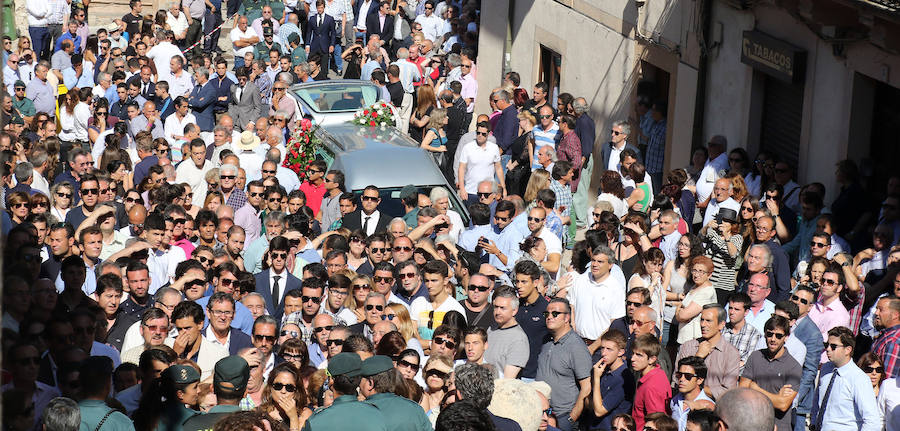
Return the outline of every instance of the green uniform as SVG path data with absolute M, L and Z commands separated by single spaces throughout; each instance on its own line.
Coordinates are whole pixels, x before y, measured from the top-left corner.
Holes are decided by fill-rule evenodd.
M 165 403 L 165 406 L 158 420 L 155 430 L 158 431 L 181 431 L 183 423 L 192 417 L 198 414 L 199 412 L 185 407 L 182 403 L 175 401 L 170 401 Z
M 430 421 L 419 404 L 415 403 L 410 400 L 391 393 L 377 393 L 368 398 L 365 402 L 373 405 L 380 410 L 387 423 L 388 429 L 395 431 L 432 431 L 433 428 Z
M 256 0 L 243 0 L 240 8 L 239 9 L 238 13 L 247 17 L 248 23 L 252 23 L 256 18 L 262 17 L 262 7 L 265 5 L 270 4 L 266 1 Z M 263 35 L 258 35 L 261 37 Z
M 81 416 L 80 431 L 93 431 L 98 430 L 98 426 L 105 416 L 106 419 L 98 431 L 134 431 L 134 426 L 132 421 L 125 415 L 118 411 L 114 411 L 101 400 L 85 399 L 78 403 Z M 106 415 L 112 411 L 108 416 Z
M 300 45 L 292 50 L 291 55 L 291 61 L 293 66 L 300 64 L 307 61 L 307 54 L 304 46 Z
M 185 421 L 183 427 L 183 431 L 211 431 L 216 423 L 218 421 L 232 413 L 242 411 L 239 405 L 218 405 L 211 408 L 207 414 L 198 414 Z
M 281 52 L 281 47 L 278 42 L 274 42 L 271 48 L 266 45 L 265 41 L 261 41 L 255 45 L 254 50 L 255 59 L 260 60 L 258 59 L 269 60 L 269 52 L 273 50 Z
M 411 211 L 402 216 L 402 218 L 410 229 L 416 228 L 418 223 L 417 219 L 419 208 L 417 207 Z
M 342 395 L 334 400 L 331 406 L 313 415 L 303 428 L 304 431 L 335 430 L 374 431 L 386 431 L 390 429 L 386 424 L 384 416 L 377 408 L 370 404 L 359 402 L 355 395 Z
M 20 101 L 15 99 L 15 96 L 13 99 L 13 104 L 14 108 L 20 112 L 23 117 L 32 117 L 36 114 L 36 110 L 34 105 L 32 101 L 26 97 Z

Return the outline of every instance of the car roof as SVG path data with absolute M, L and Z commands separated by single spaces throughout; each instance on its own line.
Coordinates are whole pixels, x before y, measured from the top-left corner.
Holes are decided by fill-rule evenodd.
M 335 125 L 326 125 L 321 127 L 322 137 L 335 154 L 335 160 L 331 168 L 342 170 L 346 175 L 345 185 L 348 190 L 360 190 L 371 184 L 380 188 L 401 187 L 410 184 L 419 186 L 430 185 L 447 185 L 446 180 L 430 155 L 397 129 L 392 127 L 369 127 L 346 123 Z

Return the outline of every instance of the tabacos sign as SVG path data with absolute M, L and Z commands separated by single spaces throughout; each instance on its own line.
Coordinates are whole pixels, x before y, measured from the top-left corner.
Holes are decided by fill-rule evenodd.
M 805 68 L 806 51 L 800 48 L 758 31 L 744 31 L 742 39 L 741 62 L 783 81 L 794 83 L 802 82 Z

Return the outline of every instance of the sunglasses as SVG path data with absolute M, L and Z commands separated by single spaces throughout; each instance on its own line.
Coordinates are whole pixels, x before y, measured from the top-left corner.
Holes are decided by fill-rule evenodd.
M 95 195 L 99 194 L 99 189 L 97 188 L 92 188 L 88 189 L 81 189 L 80 192 L 83 195 Z
M 492 193 L 493 192 L 478 192 L 477 194 L 480 199 L 484 199 L 490 197 Z
M 370 248 L 369 251 L 370 253 L 375 254 L 380 254 L 384 253 L 390 249 L 386 248 Z
M 322 298 L 321 297 L 301 296 L 302 302 L 303 303 L 312 302 L 316 304 L 320 303 Z
M 807 305 L 811 302 L 810 301 L 804 298 L 801 298 L 797 295 L 792 295 L 791 298 L 792 301 L 796 301 L 802 303 L 803 305 Z
M 879 367 L 873 366 L 869 366 L 867 367 L 862 369 L 866 373 L 871 373 L 876 372 L 880 374 L 884 373 L 885 370 L 884 367 L 878 366 Z
M 223 286 L 231 286 L 232 284 L 236 284 L 238 280 L 234 279 L 230 279 L 224 278 L 220 280 L 220 281 Z
M 205 264 L 207 262 L 213 260 L 204 256 L 196 256 L 195 259 L 199 261 L 201 264 Z
M 827 350 L 830 348 L 831 350 L 835 350 L 842 347 L 847 347 L 845 346 L 833 343 L 829 343 L 825 342 L 824 344 L 823 342 L 824 349 Z
M 371 290 L 371 286 L 367 284 L 363 284 L 359 285 L 354 285 L 353 288 L 354 291 L 361 290 Z M 390 280 L 387 282 L 393 282 L 392 278 L 387 277 L 389 278 L 376 277 L 376 282 L 380 282 L 383 280 Z
M 365 310 L 370 311 L 374 309 L 378 311 L 382 311 L 384 310 L 384 306 L 382 305 L 374 305 L 370 304 L 365 306 Z
M 454 349 L 456 346 L 455 342 L 452 341 L 444 338 L 435 338 L 431 341 L 435 344 L 440 345 L 444 345 L 449 349 Z
M 318 333 L 317 334 L 323 331 L 323 330 L 330 331 L 332 330 L 334 326 L 332 325 L 326 325 L 328 326 L 316 327 L 313 329 L 314 333 Z
M 380 200 L 379 199 L 379 197 L 366 196 L 362 196 L 361 199 L 364 201 L 372 201 L 372 202 Z M 320 171 L 310 171 L 313 172 L 322 172 Z
M 284 330 L 280 331 L 280 336 L 289 336 L 293 338 L 298 338 L 299 336 L 299 332 L 297 331 L 291 331 Z
M 528 216 L 528 221 L 537 223 L 545 221 L 544 220 L 544 218 L 532 217 Z
M 476 135 L 481 136 L 488 136 L 489 134 L 489 132 L 476 132 Z
M 785 335 L 784 333 L 776 333 L 773 331 L 765 331 L 765 337 L 768 338 L 774 337 L 778 340 L 784 339 Z
M 27 203 L 18 203 L 12 204 L 12 207 L 15 208 L 19 208 L 23 207 L 26 208 L 30 208 L 31 206 L 31 204 L 26 202 Z
M 443 372 L 435 369 L 426 370 L 424 374 L 426 378 L 433 376 L 443 380 L 447 379 L 449 373 Z
M 640 302 L 626 301 L 626 306 L 640 307 L 644 304 Z
M 467 290 L 471 291 L 475 291 L 484 292 L 488 291 L 490 288 L 489 286 L 475 285 L 470 284 L 467 289 Z
M 618 131 L 612 130 L 611 129 L 611 134 L 615 136 L 618 136 L 623 133 Z
M 410 252 L 414 249 L 413 248 L 408 246 L 397 246 L 393 247 L 393 249 L 394 252 L 402 252 L 400 251 Z
M 224 175 L 220 176 L 220 179 L 225 180 L 232 180 L 236 178 L 236 176 L 234 175 Z
M 264 192 L 251 192 L 247 194 L 251 197 L 262 197 L 264 194 Z
M 820 248 L 824 248 L 828 246 L 828 244 L 823 243 L 819 242 L 811 241 L 810 246 L 813 247 Z
M 687 380 L 691 380 L 696 377 L 697 377 L 697 374 L 678 371 L 674 373 L 675 378 L 677 379 L 684 378 Z
M 405 360 L 401 359 L 401 360 L 397 361 L 399 366 L 401 366 L 409 368 L 416 372 L 418 371 L 420 366 L 419 364 L 415 364 Z
M 281 391 L 283 389 L 291 393 L 295 392 L 297 388 L 295 385 L 291 384 L 274 383 L 271 388 L 277 391 Z
M 397 279 L 399 280 L 408 279 L 412 279 L 416 277 L 416 273 L 414 272 L 410 272 L 412 273 L 399 273 Z
M 326 345 L 329 346 L 341 346 L 344 344 L 344 340 L 338 339 L 330 339 L 326 341 Z
M 382 316 L 382 320 L 388 320 L 393 321 L 396 316 L 396 314 L 385 314 L 383 315 Z
M 274 259 L 286 259 L 288 255 L 288 253 L 282 253 L 271 253 L 271 257 Z
M 552 315 L 553 318 L 557 318 L 561 315 L 568 314 L 570 313 L 558 311 L 544 311 L 543 313 L 542 311 L 543 316 L 545 319 Z
M 263 340 L 275 343 L 277 337 L 273 335 L 266 335 L 256 334 L 258 335 L 254 335 L 254 339 L 258 341 L 263 341 Z

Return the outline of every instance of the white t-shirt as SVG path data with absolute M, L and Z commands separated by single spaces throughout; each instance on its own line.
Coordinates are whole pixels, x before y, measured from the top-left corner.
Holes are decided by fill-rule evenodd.
M 153 60 L 157 71 L 157 76 L 167 76 L 171 74 L 170 63 L 171 58 L 177 56 L 184 57 L 180 49 L 171 43 L 166 41 L 158 44 L 149 50 L 148 50 L 146 55 L 149 59 Z M 183 14 L 179 16 L 183 18 Z
M 169 85 L 169 93 L 173 100 L 179 96 L 188 96 L 194 87 L 193 80 L 190 73 L 182 69 L 180 77 L 170 73 L 166 75 L 159 75 L 161 80 L 165 80 Z
M 715 200 L 715 198 L 711 199 L 703 219 L 703 226 L 708 225 L 710 221 L 714 220 L 716 216 L 721 208 L 726 208 L 734 210 L 739 214 L 740 212 L 740 203 L 739 203 L 730 197 L 721 203 Z
M 561 240 L 551 231 L 550 231 L 545 227 L 543 227 L 537 236 L 543 240 L 547 251 L 547 255 L 556 254 L 562 254 L 562 247 Z
M 255 37 L 259 38 L 259 36 L 251 26 L 248 26 L 246 32 L 241 31 L 239 27 L 236 27 L 231 31 L 230 36 L 232 43 L 239 40 L 238 39 Z M 253 52 L 254 48 L 253 44 L 248 45 L 248 46 L 241 48 L 234 46 L 233 50 L 235 57 L 243 58 L 244 54 L 248 52 Z
M 466 145 L 463 150 L 460 159 L 461 164 L 466 163 L 466 168 L 464 179 L 464 188 L 467 193 L 477 193 L 477 187 L 480 182 L 485 181 L 492 181 L 494 178 L 494 163 L 500 163 L 500 154 L 499 147 L 494 143 L 487 141 L 483 147 L 478 145 Z
M 410 308 L 410 316 L 412 320 L 416 321 L 420 337 L 431 340 L 434 329 L 440 326 L 447 312 L 452 311 L 456 311 L 460 313 L 465 317 L 465 309 L 453 298 L 448 296 L 443 303 L 434 309 L 430 300 L 425 297 L 419 297 L 412 301 Z
M 569 289 L 567 297 L 573 308 L 573 320 L 579 336 L 593 340 L 598 339 L 609 327 L 612 321 L 625 315 L 625 305 L 626 289 L 624 277 L 620 278 L 613 274 L 612 269 L 605 280 L 598 282 L 594 280 L 589 269 L 582 274 L 577 275 L 573 284 Z

